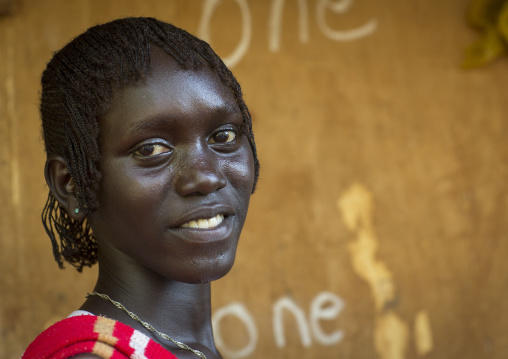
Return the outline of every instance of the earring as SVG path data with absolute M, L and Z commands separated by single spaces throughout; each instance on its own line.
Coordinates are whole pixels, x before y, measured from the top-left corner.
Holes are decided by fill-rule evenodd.
M 78 214 L 79 212 L 79 208 L 75 208 L 74 211 L 75 214 Z

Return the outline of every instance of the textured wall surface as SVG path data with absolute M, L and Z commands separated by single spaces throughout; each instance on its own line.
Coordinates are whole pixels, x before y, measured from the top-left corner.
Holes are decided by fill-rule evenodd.
M 53 261 L 50 246 L 39 219 L 47 192 L 42 172 L 45 158 L 41 141 L 37 109 L 40 75 L 52 52 L 91 25 L 124 16 L 154 16 L 173 23 L 208 40 L 231 65 L 241 83 L 253 117 L 262 170 L 259 186 L 253 201 L 233 271 L 214 285 L 213 300 L 217 338 L 225 358 L 378 358 L 382 359 L 425 358 L 504 358 L 508 356 L 508 221 L 508 144 L 507 60 L 502 60 L 486 68 L 465 72 L 460 67 L 464 47 L 477 36 L 465 23 L 467 0 L 255 0 L 74 0 L 18 0 L 12 13 L 0 18 L 0 358 L 18 358 L 26 345 L 46 326 L 77 308 L 94 285 L 96 268 L 78 274 L 71 268 L 61 271 Z

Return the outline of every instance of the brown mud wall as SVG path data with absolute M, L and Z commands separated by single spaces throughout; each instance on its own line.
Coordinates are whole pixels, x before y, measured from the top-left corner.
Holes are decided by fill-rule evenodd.
M 52 52 L 93 24 L 125 16 L 156 16 L 210 40 L 220 55 L 226 58 L 239 78 L 252 113 L 262 170 L 233 271 L 214 285 L 213 299 L 217 337 L 226 358 L 348 358 L 352 359 L 469 358 L 505 358 L 508 354 L 508 139 L 508 60 L 501 60 L 486 68 L 468 71 L 460 69 L 464 48 L 478 36 L 466 24 L 467 0 L 335 0 L 168 0 L 162 1 L 109 0 L 18 0 L 10 14 L 0 17 L 0 358 L 17 358 L 38 331 L 77 308 L 94 285 L 95 267 L 78 274 L 71 267 L 61 272 L 53 260 L 49 242 L 39 221 L 47 190 L 42 174 L 45 157 L 41 141 L 37 108 L 40 75 Z

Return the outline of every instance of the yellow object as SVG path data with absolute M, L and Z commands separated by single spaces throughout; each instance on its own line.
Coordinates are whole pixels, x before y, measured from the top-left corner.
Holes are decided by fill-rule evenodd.
M 508 0 L 474 0 L 471 4 L 468 15 L 468 20 L 472 26 L 476 27 L 482 31 L 481 37 L 475 42 L 466 48 L 464 61 L 462 65 L 466 69 L 478 67 L 487 65 L 508 52 Z

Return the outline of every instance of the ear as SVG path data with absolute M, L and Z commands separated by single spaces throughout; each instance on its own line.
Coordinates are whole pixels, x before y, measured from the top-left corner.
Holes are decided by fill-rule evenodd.
M 79 204 L 76 195 L 77 189 L 75 183 L 70 174 L 69 168 L 65 160 L 61 156 L 49 155 L 47 159 L 44 172 L 46 181 L 54 197 L 65 210 L 72 219 L 82 221 L 86 215 L 83 208 L 79 208 Z M 75 212 L 77 208 L 78 213 Z

